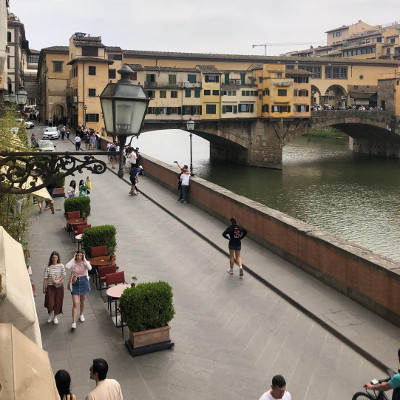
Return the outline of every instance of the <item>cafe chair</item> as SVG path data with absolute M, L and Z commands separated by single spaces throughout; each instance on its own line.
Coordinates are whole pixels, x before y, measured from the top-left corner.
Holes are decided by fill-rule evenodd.
M 72 242 L 75 243 L 75 236 L 79 234 L 78 231 L 78 227 L 89 225 L 88 224 L 86 219 L 83 221 L 71 224 L 71 228 Z
M 90 248 L 91 259 L 92 258 L 99 256 L 107 256 L 107 245 L 102 245 L 100 246 L 95 246 Z
M 78 251 L 79 251 L 81 246 L 82 240 L 82 235 L 85 229 L 91 228 L 91 224 L 85 224 L 81 225 L 78 225 L 77 228 L 76 233 L 74 230 L 74 242 L 77 242 L 78 244 Z
M 116 273 L 117 269 L 116 264 L 111 264 L 113 265 L 103 266 L 98 266 L 97 268 L 97 272 L 96 287 L 100 292 L 101 296 L 102 294 L 102 290 L 105 289 L 102 284 L 106 283 L 106 275 Z
M 80 218 L 80 210 L 76 211 L 71 211 L 66 213 L 66 218 L 67 220 L 71 219 Z M 70 234 L 71 230 L 71 226 L 70 224 L 66 224 L 65 229 L 67 232 L 68 233 Z

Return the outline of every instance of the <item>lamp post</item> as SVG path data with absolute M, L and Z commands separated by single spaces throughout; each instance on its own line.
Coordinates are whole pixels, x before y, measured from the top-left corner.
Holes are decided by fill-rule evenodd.
M 22 112 L 25 105 L 26 104 L 28 95 L 24 87 L 22 86 L 21 85 L 16 95 L 16 101 L 19 107 L 21 112 Z
M 192 152 L 192 132 L 194 129 L 195 125 L 195 121 L 191 120 L 191 118 L 187 121 L 186 125 L 188 132 L 189 130 L 190 144 L 190 170 L 192 177 L 193 175 L 193 171 Z
M 84 111 L 83 126 L 86 127 L 86 115 L 87 107 L 88 106 L 84 105 Z
M 124 148 L 127 136 L 139 136 L 141 127 L 143 122 L 147 107 L 150 100 L 147 95 L 142 86 L 133 84 L 129 77 L 134 73 L 129 66 L 125 65 L 117 72 L 121 75 L 121 79 L 115 83 L 109 83 L 100 95 L 100 99 L 105 123 L 105 128 L 108 134 L 119 138 L 120 154 L 118 177 L 123 178 L 123 166 Z

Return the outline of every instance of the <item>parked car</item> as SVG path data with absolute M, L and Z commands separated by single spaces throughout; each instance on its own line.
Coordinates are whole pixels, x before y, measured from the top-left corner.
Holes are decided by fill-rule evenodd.
M 49 127 L 45 129 L 43 135 L 43 139 L 59 139 L 60 135 L 60 133 L 57 127 Z
M 56 146 L 49 140 L 40 140 L 36 143 L 38 143 L 38 149 L 41 151 L 48 152 L 52 152 L 56 151 Z
M 30 129 L 34 128 L 34 123 L 30 121 L 25 121 L 25 125 L 26 129 Z

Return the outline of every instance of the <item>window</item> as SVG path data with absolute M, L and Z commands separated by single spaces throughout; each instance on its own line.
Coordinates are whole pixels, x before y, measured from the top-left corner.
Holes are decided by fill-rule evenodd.
M 238 111 L 241 112 L 248 112 L 252 113 L 254 110 L 254 105 L 252 104 L 239 104 Z
M 89 66 L 88 69 L 88 74 L 94 76 L 96 75 L 96 66 Z
M 11 60 L 10 56 L 7 56 L 7 68 L 10 69 L 11 67 Z M 54 72 L 56 72 L 55 70 Z
M 99 122 L 99 114 L 86 114 L 86 122 Z
M 390 48 L 387 48 L 386 50 L 386 54 L 390 55 L 391 51 L 390 52 Z
M 182 106 L 182 115 L 201 115 L 202 111 L 202 107 L 200 106 Z
M 122 54 L 108 54 L 108 59 L 111 60 L 122 60 Z
M 132 81 L 136 81 L 137 79 L 137 72 L 133 72 L 133 74 L 131 74 L 130 79 Z
M 347 79 L 347 67 L 338 67 L 326 66 L 325 69 L 325 78 L 328 79 Z
M 207 104 L 206 107 L 206 114 L 216 114 L 216 105 L 214 104 Z
M 293 107 L 293 111 L 296 112 L 308 112 L 309 110 L 309 105 L 294 105 Z
M 291 107 L 289 106 L 272 106 L 271 108 L 271 112 L 274 113 L 279 113 L 290 112 Z
M 219 90 L 213 90 L 212 93 L 213 95 L 218 96 L 219 96 Z
M 229 80 L 230 82 L 229 77 L 229 73 L 226 73 L 224 74 L 225 78 L 225 84 L 229 84 Z
M 171 91 L 171 98 L 177 98 L 178 96 L 178 91 Z
M 307 97 L 309 93 L 308 90 L 302 89 L 303 90 L 298 90 L 298 96 L 300 96 Z
M 282 73 L 277 73 L 277 77 L 276 75 L 277 78 L 282 78 Z
M 180 116 L 181 112 L 181 107 L 167 107 L 167 115 L 175 114 L 179 114 Z
M 381 43 L 382 41 L 382 37 L 379 37 L 376 39 L 378 43 Z
M 160 90 L 160 98 L 166 98 L 166 90 Z
M 89 88 L 88 91 L 88 96 L 91 97 L 95 97 L 96 95 L 96 89 L 94 88 Z
M 297 83 L 307 83 L 309 82 L 309 78 L 307 77 L 294 77 L 294 82 Z
M 168 77 L 169 81 L 169 85 L 176 85 L 176 76 L 174 73 L 173 75 L 169 75 Z
M 219 75 L 205 75 L 205 82 L 219 82 Z
M 28 57 L 28 62 L 31 63 L 38 63 L 39 59 L 39 55 L 35 54 L 30 54 Z M 8 46 L 7 49 L 9 49 Z M 6 51 L 9 52 L 9 51 L 10 50 Z
M 191 90 L 189 89 L 185 89 L 185 96 L 186 98 L 190 98 L 191 96 Z
M 315 79 L 321 79 L 321 67 L 319 66 L 301 65 L 299 65 L 298 68 L 312 73 L 312 78 Z
M 196 80 L 196 75 L 194 74 L 188 74 L 188 82 L 192 83 L 196 83 L 197 79 Z
M 197 98 L 200 98 L 201 91 L 198 89 L 196 89 L 195 92 L 195 96 L 193 97 Z
M 155 91 L 153 90 L 147 90 L 147 95 L 150 99 L 154 99 L 155 95 Z
M 82 56 L 98 56 L 98 48 L 96 47 L 83 46 L 82 49 Z
M 116 70 L 114 69 L 109 69 L 109 79 L 116 79 Z
M 211 93 L 211 91 L 209 90 L 204 90 L 204 95 L 210 95 Z
M 270 90 L 268 89 L 264 89 L 263 92 L 264 97 L 265 96 L 269 96 L 270 94 Z
M 241 79 L 241 84 L 244 85 L 245 83 L 245 77 L 246 77 L 245 73 L 240 73 Z
M 222 114 L 229 113 L 233 113 L 234 107 L 235 106 L 229 105 L 223 105 L 222 108 Z
M 12 33 L 11 32 L 7 32 L 7 42 L 11 42 L 12 40 Z
M 63 72 L 63 61 L 53 61 L 53 72 L 55 73 L 59 73 Z
M 289 65 L 291 64 L 287 65 L 286 64 L 286 69 L 289 70 L 293 70 L 294 69 L 294 65 Z
M 155 74 L 146 74 L 146 82 L 155 82 Z
M 264 112 L 268 113 L 269 111 L 269 105 L 267 104 L 265 105 L 263 105 L 262 108 L 262 112 Z
M 395 42 L 395 38 L 391 38 L 390 41 L 391 44 L 394 44 Z
M 158 115 L 163 115 L 167 114 L 167 108 L 165 107 L 156 107 L 155 110 L 155 114 Z
M 263 83 L 263 77 L 259 77 L 259 83 Z
M 287 96 L 287 89 L 278 89 L 278 96 Z

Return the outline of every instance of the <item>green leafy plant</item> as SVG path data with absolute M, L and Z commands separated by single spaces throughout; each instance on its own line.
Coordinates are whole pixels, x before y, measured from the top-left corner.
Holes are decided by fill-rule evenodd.
M 73 198 L 69 198 L 65 200 L 64 205 L 64 215 L 67 216 L 67 212 L 74 211 L 80 211 L 81 217 L 87 217 L 89 216 L 91 211 L 90 202 L 90 198 L 88 197 L 75 197 Z
M 86 254 L 90 254 L 90 248 L 96 246 L 107 245 L 107 249 L 108 255 L 114 255 L 117 246 L 116 239 L 116 230 L 115 226 L 111 225 L 102 225 L 100 226 L 95 226 L 91 228 L 86 229 L 83 233 L 82 238 L 82 246 L 86 253 Z
M 63 188 L 65 184 L 65 177 L 63 177 L 61 173 L 57 173 L 54 175 L 55 179 L 55 187 L 58 188 Z
M 165 281 L 153 282 L 141 283 L 124 291 L 120 299 L 120 307 L 123 317 L 131 331 L 136 332 L 163 327 L 165 326 L 173 319 L 175 312 L 172 300 L 173 296 L 171 286 L 166 282 Z

